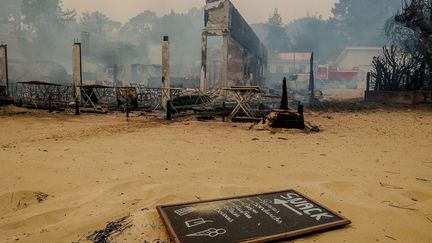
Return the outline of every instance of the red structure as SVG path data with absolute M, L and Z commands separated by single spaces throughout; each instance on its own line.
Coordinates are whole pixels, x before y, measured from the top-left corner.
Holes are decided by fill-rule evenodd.
M 326 65 L 319 65 L 316 70 L 316 77 L 318 80 L 327 81 L 350 81 L 354 80 L 359 73 L 360 71 L 358 67 L 357 67 L 350 69 L 344 69 L 336 67 L 334 67 Z

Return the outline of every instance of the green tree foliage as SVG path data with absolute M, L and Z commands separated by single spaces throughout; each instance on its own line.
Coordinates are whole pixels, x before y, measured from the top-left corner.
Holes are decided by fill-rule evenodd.
M 104 36 L 108 34 L 113 32 L 121 27 L 121 23 L 111 20 L 109 17 L 102 13 L 98 11 L 94 12 L 84 12 L 80 18 L 80 22 L 81 30 L 89 32 L 93 34 Z
M 337 57 L 346 46 L 383 46 L 387 41 L 384 31 L 385 24 L 388 18 L 392 16 L 401 6 L 400 0 L 339 0 L 332 9 L 332 16 L 328 19 L 324 19 L 320 16 L 308 16 L 297 19 L 289 23 L 286 27 L 288 34 L 292 41 L 293 45 L 292 51 L 312 51 L 316 52 L 318 62 L 329 62 Z
M 286 52 L 290 50 L 291 48 L 291 41 L 286 32 L 284 26 L 282 19 L 278 11 L 278 9 L 275 9 L 273 13 L 269 18 L 266 24 L 267 26 L 268 31 L 267 36 L 265 40 L 265 43 L 267 47 L 270 52 Z
M 148 10 L 145 10 L 145 11 L 130 19 L 126 24 L 122 26 L 121 31 L 123 33 L 129 33 L 127 34 L 135 33 L 139 35 L 146 35 L 150 33 L 157 18 L 157 14 L 153 12 Z
M 250 25 L 253 30 L 261 41 L 265 40 L 268 35 L 268 31 L 267 24 L 265 23 L 255 23 Z
M 185 14 L 180 14 L 173 12 L 158 19 L 154 23 L 151 34 L 152 41 L 155 43 L 161 43 L 161 36 L 167 35 L 169 36 L 173 46 L 173 50 L 178 52 L 178 56 L 190 56 L 190 53 L 196 53 L 196 57 L 200 57 L 200 41 L 201 31 L 203 28 L 203 11 L 195 8 L 190 10 Z
M 336 28 L 334 20 L 325 20 L 320 16 L 308 16 L 297 19 L 288 24 L 286 28 L 289 35 L 293 41 L 293 46 L 292 50 L 298 52 L 309 52 L 314 51 L 318 61 L 324 61 L 336 58 L 336 57 L 343 49 L 347 42 L 343 34 Z
M 72 31 L 70 27 L 75 23 L 76 14 L 75 10 L 63 9 L 60 0 L 22 0 L 21 5 L 21 13 L 23 18 L 23 22 L 26 26 L 27 31 L 26 32 L 28 42 L 22 46 L 26 57 L 45 60 L 49 60 L 58 57 L 65 57 L 67 52 L 66 51 L 65 43 L 68 43 L 67 40 Z M 66 58 L 57 58 L 59 59 L 66 60 Z
M 92 46 L 90 52 L 90 57 L 95 61 L 109 67 L 114 64 L 149 63 L 159 63 L 161 54 L 160 49 L 160 44 L 164 35 L 170 36 L 171 50 L 171 61 L 174 66 L 184 65 L 186 70 L 187 67 L 193 66 L 196 61 L 200 59 L 200 34 L 203 27 L 203 11 L 195 8 L 185 13 L 177 13 L 172 11 L 168 14 L 158 17 L 154 12 L 146 10 L 132 18 L 122 26 L 108 17 L 99 12 L 85 13 L 80 17 L 79 27 L 80 31 L 86 31 L 90 32 Z M 187 75 L 184 70 L 180 75 Z M 173 70 L 175 74 L 179 70 Z
M 147 61 L 146 54 L 147 56 L 147 47 L 132 39 L 137 36 L 130 36 L 131 32 L 121 32 L 122 23 L 113 20 L 103 13 L 98 11 L 94 12 L 84 12 L 80 17 L 78 25 L 78 30 L 88 32 L 90 33 L 90 47 L 88 54 L 91 62 L 97 63 L 109 68 L 116 64 L 128 64 L 137 62 L 138 63 Z
M 46 28 L 58 27 L 63 28 L 65 23 L 75 21 L 76 14 L 75 10 L 68 9 L 64 10 L 62 9 L 60 0 L 22 0 L 21 10 L 24 17 L 23 22 L 29 25 L 31 29 L 36 31 L 41 28 L 48 27 Z
M 131 60 L 136 60 L 140 59 L 140 55 L 144 55 L 145 50 L 144 50 L 137 45 L 124 41 L 102 41 L 98 38 L 92 46 L 94 47 L 91 52 L 91 57 L 95 62 L 103 65 L 106 67 L 110 67 L 114 64 L 127 64 L 131 62 Z
M 2 0 L 2 4 L 0 8 L 0 31 L 2 30 L 6 31 L 10 31 L 12 25 L 14 31 L 18 31 L 21 30 L 21 4 L 19 1 L 15 0 Z
M 374 68 L 372 74 L 376 90 L 416 90 L 423 89 L 432 90 L 432 33 L 432 0 L 413 0 L 402 7 L 402 11 L 397 13 L 394 17 L 389 20 L 386 26 L 386 33 L 393 45 L 390 47 L 383 46 L 384 54 L 374 58 L 373 63 Z
M 391 24 L 387 25 L 387 32 L 391 38 L 395 37 L 396 43 L 404 48 L 407 52 L 414 52 L 418 51 L 421 55 L 420 59 L 423 59 L 424 62 L 427 62 L 428 66 L 432 66 L 432 0 L 414 0 L 408 5 L 404 6 L 404 10 L 389 21 L 394 24 L 392 29 Z
M 22 12 L 24 16 L 24 22 L 27 24 L 38 27 L 48 22 L 51 23 L 55 23 L 57 19 L 57 12 L 59 8 L 59 0 L 22 0 Z
M 121 29 L 122 34 L 132 38 L 141 45 L 147 47 L 158 58 L 153 58 L 153 61 L 160 59 L 160 54 L 159 47 L 163 36 L 169 36 L 171 46 L 171 51 L 172 63 L 176 65 L 176 66 L 181 65 L 191 66 L 196 61 L 200 59 L 200 35 L 203 28 L 203 11 L 194 7 L 186 13 L 177 13 L 172 11 L 168 14 L 159 17 L 153 12 L 147 10 L 130 19 Z
M 395 14 L 397 10 L 401 8 L 401 0 L 339 0 L 334 6 L 332 10 L 333 17 L 332 18 L 335 22 L 337 27 L 343 32 L 350 45 L 383 45 L 386 41 L 384 33 L 384 27 L 386 22 L 391 16 Z

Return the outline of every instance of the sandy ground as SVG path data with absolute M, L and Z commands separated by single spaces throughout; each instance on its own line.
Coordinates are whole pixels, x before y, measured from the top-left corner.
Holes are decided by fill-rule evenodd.
M 155 209 L 156 205 L 266 192 L 294 188 L 338 212 L 353 221 L 349 227 L 292 240 L 299 242 L 432 242 L 432 106 L 419 108 L 379 109 L 356 112 L 308 112 L 305 117 L 322 128 L 322 133 L 306 134 L 295 130 L 269 131 L 250 130 L 248 125 L 217 122 L 180 121 L 169 123 L 135 115 L 128 123 L 122 114 L 98 115 L 87 114 L 76 117 L 72 115 L 20 110 L 14 114 L 0 112 L 0 242 L 84 242 L 85 237 L 98 229 L 103 229 L 108 222 L 130 214 L 133 226 L 114 238 L 112 242 L 167 242 L 168 236 Z

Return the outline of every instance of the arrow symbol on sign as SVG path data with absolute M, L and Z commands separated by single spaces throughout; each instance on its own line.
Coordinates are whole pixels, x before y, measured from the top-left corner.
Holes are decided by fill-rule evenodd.
M 288 201 L 286 201 L 279 199 L 274 199 L 274 204 L 277 205 L 282 205 L 299 215 L 302 216 L 303 214 L 292 207 L 290 206 Z

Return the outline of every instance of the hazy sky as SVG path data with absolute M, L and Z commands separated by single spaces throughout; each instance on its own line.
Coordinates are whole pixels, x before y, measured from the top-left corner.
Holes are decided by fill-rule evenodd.
M 76 8 L 80 14 L 83 11 L 94 11 L 98 10 L 106 14 L 115 20 L 125 22 L 139 13 L 145 10 L 151 10 L 157 12 L 159 15 L 167 13 L 172 9 L 178 12 L 184 12 L 193 7 L 203 7 L 205 0 L 63 0 L 63 5 L 68 8 Z M 328 17 L 332 7 L 337 0 L 232 0 L 239 11 L 249 23 L 264 22 L 272 12 L 274 8 L 278 8 L 283 18 L 284 22 L 288 22 L 296 18 L 304 16 L 308 14 L 320 14 L 324 17 Z

